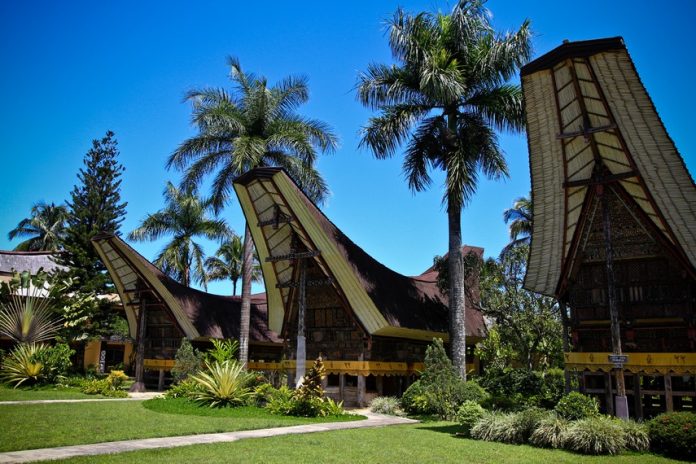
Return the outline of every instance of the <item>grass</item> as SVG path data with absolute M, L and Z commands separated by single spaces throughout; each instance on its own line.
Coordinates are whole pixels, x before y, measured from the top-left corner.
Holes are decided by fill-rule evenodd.
M 290 435 L 259 439 L 249 439 L 223 444 L 199 445 L 170 449 L 139 451 L 120 454 L 74 458 L 63 462 L 76 464 L 137 462 L 143 464 L 163 462 L 189 464 L 193 462 L 257 462 L 286 464 L 290 462 L 356 463 L 368 462 L 376 464 L 398 462 L 477 464 L 509 462 L 535 464 L 539 462 L 577 464 L 661 464 L 678 462 L 650 454 L 633 453 L 610 457 L 584 456 L 564 451 L 535 448 L 527 445 L 510 445 L 456 438 L 451 435 L 458 428 L 450 423 L 425 423 L 416 425 L 394 426 L 377 429 L 358 429 L 299 435 Z
M 315 419 L 279 416 L 273 415 L 262 409 L 249 407 L 218 409 L 198 406 L 182 399 L 176 400 L 155 399 L 143 402 L 139 401 L 15 405 L 0 405 L 0 417 L 2 417 L 3 431 L 0 435 L 0 452 L 133 439 L 234 431 L 276 427 L 341 420 L 336 418 L 321 418 Z M 353 416 L 342 420 L 355 420 L 363 417 Z
M 84 399 L 105 398 L 103 395 L 88 395 L 81 392 L 78 388 L 72 387 L 60 387 L 53 385 L 40 386 L 36 387 L 16 388 L 16 389 L 9 386 L 0 384 L 0 401 L 17 401 L 40 400 Z

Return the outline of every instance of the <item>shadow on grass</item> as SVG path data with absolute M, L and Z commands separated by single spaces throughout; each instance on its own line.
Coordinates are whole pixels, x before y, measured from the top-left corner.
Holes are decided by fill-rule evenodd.
M 449 435 L 453 435 L 453 436 L 457 433 L 461 431 L 461 427 L 457 424 L 445 424 L 437 425 L 433 424 L 431 425 L 427 423 L 417 427 L 420 428 L 418 429 L 432 431 L 441 433 L 445 433 Z

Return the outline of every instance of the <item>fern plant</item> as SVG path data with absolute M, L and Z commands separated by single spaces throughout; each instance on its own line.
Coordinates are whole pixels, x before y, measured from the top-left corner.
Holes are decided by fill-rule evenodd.
M 205 371 L 190 377 L 199 385 L 202 391 L 195 393 L 195 399 L 200 402 L 214 407 L 237 406 L 244 404 L 246 400 L 252 393 L 247 386 L 252 377 L 252 374 L 247 373 L 241 363 L 233 360 L 210 363 L 206 362 L 206 371 Z

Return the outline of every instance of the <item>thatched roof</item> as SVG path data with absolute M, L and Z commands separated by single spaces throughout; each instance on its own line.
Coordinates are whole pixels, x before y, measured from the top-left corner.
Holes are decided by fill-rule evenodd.
M 40 268 L 49 273 L 54 271 L 67 269 L 68 268 L 55 262 L 56 253 L 48 251 L 8 251 L 0 250 L 0 274 L 10 275 L 14 272 L 22 272 L 27 271 L 32 275 L 36 275 Z
M 447 338 L 448 317 L 447 300 L 438 290 L 436 282 L 437 274 L 430 269 L 420 276 L 408 277 L 393 271 L 374 259 L 339 230 L 299 188 L 285 172 L 278 168 L 265 168 L 252 170 L 235 181 L 235 188 L 252 233 L 261 262 L 269 305 L 269 327 L 279 332 L 282 328 L 285 313 L 291 306 L 292 287 L 284 284 L 291 282 L 296 274 L 292 260 L 279 260 L 270 262 L 266 258 L 291 254 L 293 236 L 300 240 L 306 250 L 320 252 L 312 258 L 327 278 L 331 280 L 336 290 L 348 304 L 362 326 L 369 334 L 428 340 L 435 336 Z M 467 333 L 473 336 L 482 336 L 484 328 L 483 319 L 475 304 L 467 300 Z
M 534 210 L 532 242 L 525 286 L 531 290 L 550 295 L 558 296 L 578 246 L 579 233 L 588 203 L 588 195 L 602 172 L 602 182 L 618 186 L 638 205 L 640 210 L 672 246 L 675 254 L 682 257 L 686 266 L 693 270 L 696 266 L 696 187 L 640 79 L 621 37 L 606 39 L 566 43 L 522 68 L 522 86 L 524 91 Z
M 197 290 L 178 283 L 163 273 L 120 238 L 110 234 L 102 234 L 91 239 L 114 281 L 129 318 L 129 324 L 133 337 L 136 325 L 133 307 L 137 300 L 138 282 L 148 288 L 160 302 L 164 303 L 181 330 L 189 339 L 214 338 L 239 338 L 241 303 L 240 297 L 216 295 Z M 265 294 L 252 295 L 250 333 L 250 341 L 258 343 L 282 343 L 277 334 L 269 330 L 267 324 L 267 311 Z

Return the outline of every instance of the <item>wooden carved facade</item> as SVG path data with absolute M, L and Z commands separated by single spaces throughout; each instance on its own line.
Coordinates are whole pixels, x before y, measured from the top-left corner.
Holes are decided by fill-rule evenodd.
M 526 109 L 534 210 L 534 225 L 526 288 L 555 297 L 570 311 L 567 320 L 570 350 L 565 354 L 566 369 L 579 375 L 582 390 L 598 397 L 606 411 L 615 412 L 643 418 L 668 409 L 694 409 L 696 396 L 696 270 L 696 187 L 643 86 L 621 38 L 566 43 L 522 68 L 522 80 Z

